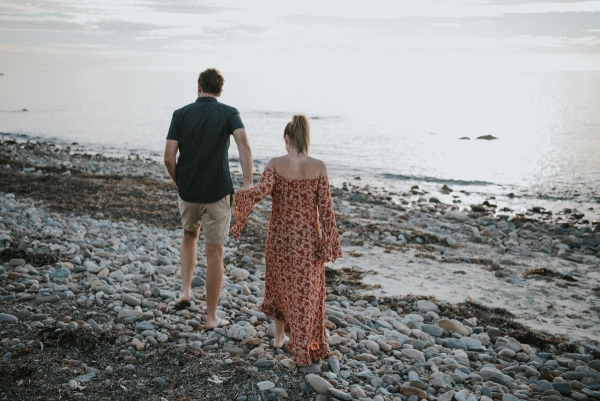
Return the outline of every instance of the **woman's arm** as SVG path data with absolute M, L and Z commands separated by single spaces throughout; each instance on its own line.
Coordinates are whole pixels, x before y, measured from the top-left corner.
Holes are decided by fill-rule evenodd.
M 274 185 L 275 178 L 272 170 L 265 168 L 257 185 L 246 189 L 241 189 L 236 192 L 235 199 L 236 206 L 235 208 L 236 222 L 231 230 L 232 235 L 235 240 L 239 239 L 242 230 L 255 204 L 259 202 L 271 193 Z
M 324 173 L 319 180 L 318 189 L 318 205 L 319 217 L 321 225 L 322 235 L 321 243 L 319 247 L 319 258 L 326 262 L 333 262 L 338 258 L 343 257 L 342 251 L 339 239 L 339 233 L 337 228 L 328 179 L 325 167 Z

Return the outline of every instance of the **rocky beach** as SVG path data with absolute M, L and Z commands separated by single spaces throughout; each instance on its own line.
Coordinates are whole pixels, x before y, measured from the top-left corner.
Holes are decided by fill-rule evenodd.
M 267 199 L 256 207 L 239 242 L 230 239 L 225 245 L 225 277 L 217 314 L 232 324 L 213 330 L 204 330 L 205 262 L 201 238 L 193 283 L 193 305 L 186 311 L 173 310 L 180 286 L 179 247 L 181 236 L 175 189 L 161 163 L 140 157 L 108 157 L 50 143 L 2 138 L 0 142 L 0 400 L 223 400 L 254 401 L 272 399 L 309 400 L 433 401 L 544 400 L 600 400 L 600 222 L 586 220 L 585 214 L 572 208 L 553 213 L 539 206 L 522 213 L 498 209 L 492 196 L 483 203 L 466 206 L 441 202 L 442 195 L 454 194 L 448 185 L 431 192 L 409 185 L 402 194 L 372 187 L 358 180 L 331 187 L 345 257 L 327 268 L 326 324 L 331 355 L 313 366 L 295 366 L 289 351 L 272 348 L 273 320 L 259 311 L 264 289 L 264 249 L 270 205 Z M 241 184 L 236 160 L 232 162 L 235 182 Z

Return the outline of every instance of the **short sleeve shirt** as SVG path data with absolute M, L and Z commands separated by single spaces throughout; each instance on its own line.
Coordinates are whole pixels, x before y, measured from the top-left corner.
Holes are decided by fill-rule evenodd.
M 176 167 L 176 179 L 180 198 L 186 202 L 203 203 L 214 203 L 234 192 L 229 167 L 228 152 L 230 137 L 235 130 L 244 127 L 237 109 L 221 103 L 214 97 L 199 97 L 195 102 L 175 111 L 173 115 L 167 138 L 178 142 L 179 156 Z

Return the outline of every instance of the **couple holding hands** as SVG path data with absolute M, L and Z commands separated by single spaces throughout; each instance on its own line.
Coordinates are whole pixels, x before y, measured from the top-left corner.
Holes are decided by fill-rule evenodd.
M 252 173 L 252 156 L 245 129 L 237 110 L 218 101 L 224 82 L 223 77 L 217 69 L 208 69 L 200 74 L 198 81 L 198 100 L 174 112 L 165 147 L 164 162 L 171 177 L 177 186 L 179 195 L 179 208 L 184 231 L 180 251 L 182 290 L 175 309 L 183 309 L 190 305 L 191 280 L 196 263 L 197 243 L 201 227 L 204 235 L 207 263 L 206 274 L 207 330 L 230 323 L 218 318 L 216 312 L 222 284 L 224 243 L 228 239 L 234 191 L 229 169 L 228 150 L 231 134 L 236 142 L 243 174 L 243 187 L 235 193 L 235 209 L 236 221 L 231 230 L 233 238 L 238 239 L 254 205 L 270 195 L 272 199 L 272 209 L 265 249 L 265 288 L 261 311 L 274 318 L 276 330 L 274 346 L 280 349 L 286 342 L 297 365 L 310 365 L 328 356 L 329 352 L 324 323 L 326 287 L 324 263 L 334 261 L 342 256 L 325 163 L 309 156 L 310 128 L 306 116 L 296 115 L 285 127 L 283 137 L 287 154 L 272 159 L 267 163 L 258 183 L 253 186 Z

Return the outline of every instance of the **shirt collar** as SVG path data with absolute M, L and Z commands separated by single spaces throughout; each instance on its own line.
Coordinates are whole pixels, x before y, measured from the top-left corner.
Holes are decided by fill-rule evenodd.
M 196 101 L 197 102 L 215 102 L 219 101 L 214 97 L 210 96 L 205 96 L 201 97 L 198 97 Z

